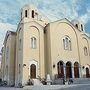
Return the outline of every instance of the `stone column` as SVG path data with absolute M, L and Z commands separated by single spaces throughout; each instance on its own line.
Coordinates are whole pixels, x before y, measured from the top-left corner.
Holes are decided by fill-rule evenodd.
M 82 68 L 80 64 L 79 67 L 79 78 L 82 78 Z
M 64 73 L 64 77 L 66 81 L 66 64 L 63 65 Z
M 72 78 L 74 78 L 74 65 L 72 63 L 72 68 L 71 66 L 72 72 Z

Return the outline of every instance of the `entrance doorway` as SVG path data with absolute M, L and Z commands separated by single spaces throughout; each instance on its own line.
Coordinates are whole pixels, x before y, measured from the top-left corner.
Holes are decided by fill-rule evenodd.
M 36 78 L 36 65 L 35 64 L 31 64 L 30 68 L 30 72 L 31 78 Z
M 66 78 L 72 78 L 72 73 L 71 62 L 67 62 L 66 65 Z
M 80 63 L 76 62 L 74 64 L 74 76 L 75 78 L 79 78 L 79 64 Z
M 89 78 L 89 68 L 86 68 L 86 78 Z
M 59 61 L 57 64 L 58 76 L 58 78 L 63 78 L 64 76 L 64 74 L 63 63 L 62 61 Z

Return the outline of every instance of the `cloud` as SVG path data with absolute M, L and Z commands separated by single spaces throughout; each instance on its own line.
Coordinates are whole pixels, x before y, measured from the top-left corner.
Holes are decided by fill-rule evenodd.
M 16 25 L 13 25 L 9 23 L 4 23 L 0 22 L 0 30 L 5 31 L 9 30 L 13 31 L 16 30 Z
M 35 6 L 36 4 L 37 6 L 41 12 L 43 12 L 46 16 L 50 18 L 51 21 L 53 21 L 64 18 L 74 19 L 78 17 L 78 15 L 77 8 L 75 8 L 79 6 L 77 6 L 78 0 L 67 0 L 69 1 L 65 0 L 54 0 L 56 1 L 50 0 L 42 0 L 44 1 L 40 0 L 36 0 L 40 2 L 37 2 L 37 5 L 34 1 Z
M 88 7 L 86 13 L 80 16 L 79 15 L 79 20 L 80 20 L 85 24 L 87 24 L 89 22 L 90 18 L 90 7 Z
M 80 17 L 79 16 L 79 20 L 85 24 L 87 24 L 90 19 L 89 15 L 90 17 L 90 14 L 86 13 L 88 14 L 85 14 Z

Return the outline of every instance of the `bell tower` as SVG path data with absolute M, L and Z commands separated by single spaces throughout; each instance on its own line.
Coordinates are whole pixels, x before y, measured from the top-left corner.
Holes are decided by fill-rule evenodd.
M 37 8 L 36 8 L 32 5 L 25 5 L 21 10 L 21 20 L 25 18 L 34 19 L 38 20 L 39 14 Z
M 26 22 L 35 21 L 44 26 L 46 26 L 49 22 L 49 20 L 46 16 L 42 15 L 34 5 L 30 4 L 31 5 L 25 5 L 25 6 L 21 8 L 21 20 L 22 22 Z
M 72 20 L 73 25 L 78 29 L 83 32 L 85 32 L 85 28 L 83 23 L 81 21 L 77 20 Z

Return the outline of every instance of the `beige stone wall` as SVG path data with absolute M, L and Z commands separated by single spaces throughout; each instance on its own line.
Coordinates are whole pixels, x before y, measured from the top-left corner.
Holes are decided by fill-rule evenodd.
M 4 75 L 5 71 L 5 50 L 4 52 L 5 48 L 6 47 L 2 47 L 1 54 L 2 52 L 1 61 L 1 77 L 3 81 L 4 79 L 4 77 L 5 73 Z
M 10 56 L 10 84 L 14 83 L 15 85 L 15 68 L 16 56 L 16 35 L 12 35 L 11 38 L 11 46 L 10 51 L 11 49 Z
M 29 23 L 25 23 L 22 27 L 20 31 L 17 31 L 17 50 L 16 52 L 17 54 L 16 57 L 17 55 L 16 59 L 17 57 L 16 63 L 17 70 L 16 71 L 16 83 L 19 83 L 20 82 L 24 84 L 27 82 L 30 77 L 30 63 L 34 61 L 37 62 L 37 67 L 36 71 L 37 69 L 36 73 L 36 77 L 37 79 L 39 75 L 42 79 L 43 78 L 45 77 L 45 72 L 44 57 L 44 34 L 43 27 L 36 23 L 35 22 L 31 23 L 27 22 Z M 32 49 L 31 46 L 31 37 L 36 37 L 37 43 L 36 49 Z M 18 65 L 21 64 L 21 69 L 22 67 L 21 71 L 21 73 L 19 76 L 18 71 Z M 21 50 L 19 50 L 19 40 L 21 37 Z M 25 64 L 27 66 L 22 66 Z
M 16 50 L 15 52 L 16 48 L 16 45 L 15 47 L 16 43 L 16 34 L 10 33 L 9 31 L 10 35 L 9 33 L 8 37 L 6 37 L 4 45 L 5 45 L 5 50 L 4 48 L 5 52 L 5 58 L 4 67 L 2 68 L 6 68 L 4 70 L 4 76 L 3 80 L 7 81 L 8 85 L 14 85 L 15 77 L 15 56 Z M 8 33 L 7 32 L 7 34 L 8 34 Z M 7 49 L 8 49 L 8 50 L 7 51 Z
M 23 25 L 21 26 L 20 24 L 17 31 L 16 44 L 16 59 L 15 66 L 16 66 L 15 70 L 16 68 L 15 73 L 15 84 L 17 87 L 19 83 L 22 83 L 22 67 L 23 63 L 22 65 L 23 59 L 23 48 L 22 50 L 23 46 Z M 20 43 L 20 39 L 21 41 L 21 46 Z M 19 63 L 20 65 L 20 69 L 19 68 Z M 19 74 L 19 69 L 20 71 L 20 72 Z
M 46 32 L 44 37 L 45 41 L 45 45 L 44 43 L 45 47 L 45 64 L 46 76 L 48 74 L 52 75 L 52 66 L 51 62 L 52 64 L 51 57 L 51 43 L 50 39 L 51 41 L 50 34 L 50 25 L 49 23 L 45 29 L 45 33 Z
M 86 73 L 86 69 L 87 67 L 90 68 L 89 64 L 90 66 L 90 57 L 89 44 L 89 39 L 85 34 L 81 34 L 79 40 L 79 45 L 80 53 L 80 57 L 81 67 L 85 66 L 84 67 L 84 70 L 82 67 L 82 76 L 84 76 L 85 78 Z M 84 47 L 87 47 L 88 53 L 88 55 L 85 55 L 84 52 Z
M 71 65 L 74 66 L 74 63 L 77 62 L 79 63 L 81 68 L 82 72 L 80 72 L 82 75 L 83 78 L 83 73 L 82 66 L 84 65 L 85 67 L 90 64 L 89 47 L 89 38 L 85 35 L 87 34 L 83 35 L 81 34 L 84 33 L 77 29 L 67 20 L 62 20 L 60 21 L 55 22 L 48 24 L 50 25 L 47 25 L 46 29 L 46 33 L 45 38 L 47 39 L 45 39 L 47 44 L 46 45 L 46 60 L 48 64 L 47 66 L 46 64 L 46 68 L 48 65 L 47 71 L 51 76 L 53 78 L 55 74 L 59 73 L 57 71 L 57 64 L 59 61 L 63 61 L 66 64 L 67 61 L 69 61 L 73 64 Z M 64 50 L 63 39 L 65 36 L 69 36 L 71 40 L 71 50 L 72 51 Z M 86 56 L 82 53 L 84 53 L 83 48 L 84 46 L 88 47 L 88 56 Z M 84 69 L 84 74 L 86 74 L 86 72 Z M 55 68 L 53 68 L 53 65 L 55 65 Z M 84 37 L 87 39 L 82 38 Z
M 44 39 L 43 28 L 40 26 L 34 23 L 30 25 L 29 23 L 24 25 L 24 28 L 23 39 L 24 37 L 23 42 L 23 64 L 27 64 L 26 65 L 23 69 L 23 83 L 29 79 L 30 75 L 30 62 L 33 61 L 37 62 L 36 73 L 36 77 L 37 79 L 39 75 L 41 78 L 45 77 L 45 70 L 43 69 L 45 69 L 44 65 L 45 67 L 44 62 Z M 31 46 L 31 37 L 35 37 L 37 41 L 37 44 L 36 49 L 32 49 Z
M 49 33 L 49 38 L 47 37 L 48 40 L 50 40 L 49 44 L 47 49 L 50 48 L 51 55 L 48 57 L 52 56 L 50 57 L 52 58 L 47 60 L 51 60 L 52 73 L 52 77 L 54 74 L 57 74 L 57 62 L 61 61 L 60 60 L 64 62 L 65 63 L 68 61 L 70 61 L 74 63 L 75 61 L 79 62 L 78 54 L 77 45 L 77 39 L 76 34 L 72 27 L 66 22 L 67 23 L 63 22 L 58 22 L 54 23 L 51 23 L 50 25 L 50 29 L 46 31 L 48 32 L 46 33 Z M 63 39 L 66 35 L 70 37 L 72 42 L 72 50 L 71 51 L 65 50 L 64 49 L 63 43 Z M 54 68 L 53 69 L 53 65 L 54 63 L 56 67 Z M 48 68 L 50 68 L 49 66 Z

